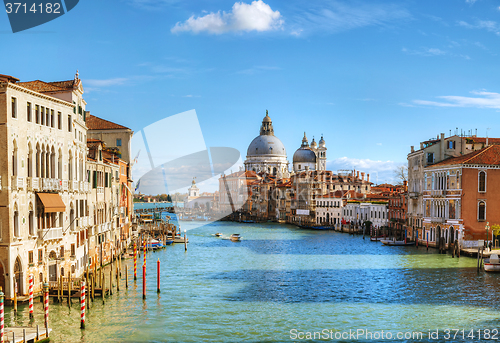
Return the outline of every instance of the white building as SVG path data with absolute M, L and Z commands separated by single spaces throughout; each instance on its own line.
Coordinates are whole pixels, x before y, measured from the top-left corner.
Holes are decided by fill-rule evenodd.
M 322 136 L 318 146 L 313 138 L 310 146 L 309 146 L 305 131 L 303 136 L 301 147 L 297 149 L 293 156 L 293 170 L 295 173 L 308 170 L 316 170 L 321 171 L 326 170 L 326 148 L 324 140 Z
M 383 201 L 364 202 L 356 201 L 348 201 L 343 210 L 342 209 L 344 221 L 353 222 L 361 226 L 365 221 L 370 221 L 373 227 L 377 227 L 380 228 L 388 225 L 388 203 Z
M 315 213 L 316 217 L 316 224 L 320 225 L 331 226 L 335 226 L 341 223 L 342 215 L 343 204 L 343 200 L 341 196 L 337 196 L 333 193 L 319 196 L 316 196 L 315 203 L 316 201 L 316 209 Z

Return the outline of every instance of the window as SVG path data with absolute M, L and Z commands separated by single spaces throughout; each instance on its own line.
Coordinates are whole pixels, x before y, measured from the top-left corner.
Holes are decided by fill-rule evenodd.
M 34 259 L 34 256 L 33 251 L 29 251 L 28 254 L 28 258 L 29 264 L 33 264 L 34 262 L 33 263 Z
M 455 145 L 455 141 L 451 141 L 451 140 L 446 143 L 448 143 L 447 146 L 448 149 L 455 149 L 456 143 Z
M 486 192 L 486 188 L 485 184 L 486 180 L 486 174 L 484 171 L 480 171 L 478 175 L 478 191 L 481 192 Z
M 41 108 L 40 114 L 41 120 L 41 125 L 45 125 L 45 109 L 42 105 Z
M 47 107 L 45 110 L 46 124 L 45 122 L 46 126 L 50 126 L 50 119 L 49 110 Z
M 68 115 L 68 132 L 72 132 L 72 116 L 70 115 Z
M 71 244 L 71 256 L 75 256 L 76 255 L 75 244 Z M 79 237 L 78 235 L 77 237 Z
M 61 112 L 58 112 L 58 129 L 61 130 L 62 128 L 62 117 Z
M 55 127 L 54 116 L 54 110 L 51 110 L 51 116 L 50 114 L 51 122 L 51 127 L 53 128 Z
M 31 103 L 28 102 L 27 105 L 27 121 L 31 122 L 32 120 L 32 116 Z
M 478 221 L 485 221 L 486 219 L 486 214 L 485 210 L 486 204 L 484 201 L 479 201 L 478 206 Z
M 432 153 L 427 153 L 427 163 L 428 163 L 432 164 L 434 161 L 434 154 Z
M 35 105 L 35 120 L 36 124 L 39 124 L 39 118 L 40 114 L 39 116 L 40 110 L 39 105 Z
M 38 260 L 39 264 L 42 264 L 43 262 L 43 249 L 39 249 L 38 252 Z
M 17 99 L 13 97 L 12 96 L 11 103 L 11 110 L 12 118 L 17 118 Z
M 116 145 L 117 147 L 122 146 L 122 140 L 120 139 L 116 139 Z

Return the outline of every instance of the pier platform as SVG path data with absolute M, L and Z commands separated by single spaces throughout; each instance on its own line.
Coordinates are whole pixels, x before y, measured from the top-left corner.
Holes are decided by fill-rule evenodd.
M 26 342 L 30 343 L 43 342 L 47 341 L 50 336 L 52 329 L 48 329 L 49 332 L 49 337 L 47 337 L 45 327 L 39 327 L 39 334 L 37 339 L 37 327 L 6 327 L 4 333 L 5 331 L 5 342 L 8 343 Z M 24 330 L 26 330 L 26 340 L 24 340 Z

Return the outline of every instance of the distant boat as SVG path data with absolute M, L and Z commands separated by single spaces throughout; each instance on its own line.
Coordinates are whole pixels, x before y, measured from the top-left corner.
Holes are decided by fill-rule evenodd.
M 303 229 L 320 230 L 330 230 L 334 228 L 330 226 L 314 226 L 298 225 L 299 227 Z
M 184 237 L 179 235 L 176 235 L 174 238 L 173 242 L 176 243 L 184 243 Z M 186 242 L 189 242 L 189 240 L 187 236 L 186 238 Z
M 380 240 L 384 245 L 393 246 L 408 246 L 415 245 L 415 242 L 413 241 L 403 241 L 385 240 Z
M 232 241 L 241 241 L 241 238 L 239 234 L 233 234 L 228 238 Z
M 386 236 L 381 236 L 375 237 L 373 236 L 369 238 L 371 239 L 369 240 L 373 241 L 377 241 L 386 240 L 386 238 L 385 240 Z
M 487 272 L 500 272 L 500 261 L 497 254 L 491 254 L 490 257 L 485 259 L 484 262 L 484 270 Z
M 222 235 L 222 233 L 216 233 L 215 236 L 217 237 L 221 237 Z

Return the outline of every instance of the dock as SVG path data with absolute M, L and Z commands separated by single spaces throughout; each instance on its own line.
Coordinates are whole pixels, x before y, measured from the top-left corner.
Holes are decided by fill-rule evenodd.
M 6 327 L 4 333 L 5 331 L 5 341 L 3 342 L 10 343 L 25 342 L 29 343 L 44 342 L 49 342 L 50 333 L 53 329 L 48 328 L 49 337 L 46 336 L 46 331 L 44 327 L 39 328 L 37 333 L 37 327 L 31 327 Z

